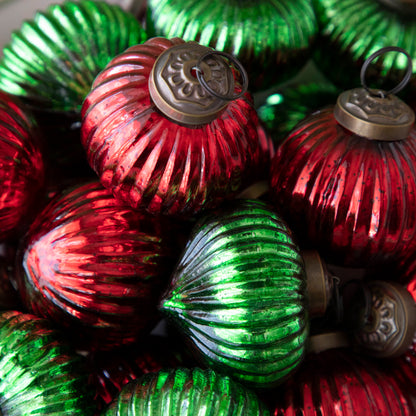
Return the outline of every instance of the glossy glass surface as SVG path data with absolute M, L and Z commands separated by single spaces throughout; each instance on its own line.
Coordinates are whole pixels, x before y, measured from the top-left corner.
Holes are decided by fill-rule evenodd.
M 365 60 L 373 53 L 383 47 L 396 46 L 405 49 L 413 59 L 413 72 L 416 73 L 416 42 L 415 44 L 416 18 L 410 13 L 400 13 L 376 0 L 313 0 L 319 24 L 321 28 L 321 35 L 318 41 L 314 58 L 320 70 L 337 85 L 343 88 L 352 88 L 360 86 L 360 70 Z M 407 59 L 405 55 L 398 53 L 389 53 L 383 55 L 372 63 L 366 73 L 366 79 L 368 84 L 373 87 L 388 89 L 400 82 L 405 72 L 407 64 Z M 415 76 L 411 82 L 411 92 L 416 88 Z
M 23 110 L 22 105 L 10 96 L 0 91 L 0 241 L 23 232 L 25 223 L 30 215 L 34 214 L 34 200 L 44 182 L 44 168 L 38 140 L 32 118 Z
M 261 201 L 239 200 L 211 214 L 196 224 L 181 258 L 173 274 L 171 283 L 160 304 L 162 312 L 178 326 L 196 355 L 207 365 L 247 384 L 257 387 L 269 387 L 280 382 L 297 368 L 303 357 L 309 328 L 306 303 L 303 261 L 290 231 L 280 217 Z
M 82 141 L 90 164 L 97 173 L 103 185 L 112 191 L 115 196 L 134 208 L 143 207 L 153 213 L 163 213 L 173 215 L 194 214 L 202 209 L 215 206 L 225 198 L 232 198 L 243 187 L 260 178 L 265 178 L 270 153 L 262 144 L 257 135 L 258 119 L 248 94 L 239 99 L 231 101 L 219 116 L 210 123 L 192 128 L 169 120 L 159 112 L 151 100 L 148 85 L 149 75 L 156 59 L 162 52 L 183 41 L 179 39 L 170 40 L 159 38 L 153 38 L 143 44 L 130 48 L 115 58 L 96 79 L 92 90 L 85 100 L 83 107 Z
M 240 60 L 249 74 L 249 89 L 268 88 L 296 74 L 306 63 L 310 55 L 310 49 L 317 33 L 316 18 L 310 0 L 264 0 L 260 2 L 253 0 L 240 1 L 236 0 L 148 0 L 147 26 L 150 36 L 179 37 L 185 40 L 193 40 L 207 46 L 233 54 Z
M 253 416 L 268 416 L 269 412 L 259 401 L 256 395 L 228 377 L 219 375 L 212 370 L 190 369 L 181 368 L 174 370 L 163 370 L 157 373 L 149 374 L 124 387 L 118 398 L 110 407 L 104 415 L 109 416 L 196 416 L 238 416 L 242 415 Z
M 0 316 L 0 391 L 0 414 L 11 416 L 52 415 L 56 416 L 63 415 L 93 415 L 92 395 L 86 387 L 87 377 L 84 364 L 79 357 L 60 341 L 60 334 L 51 329 L 47 321 L 28 314 L 23 314 L 19 312 L 3 312 Z
M 68 327 L 74 341 L 82 340 L 86 348 L 106 348 L 132 343 L 138 336 L 151 330 L 157 319 L 157 300 L 164 287 L 166 269 L 169 265 L 169 246 L 163 236 L 170 232 L 157 217 L 150 217 L 142 212 L 133 210 L 119 202 L 97 182 L 67 189 L 62 195 L 57 195 L 39 215 L 31 227 L 22 247 L 19 263 L 21 269 L 17 274 L 19 291 L 29 309 L 38 315 L 48 318 L 63 327 Z
M 354 134 L 340 126 L 335 120 L 331 108 L 312 115 L 299 124 L 277 150 L 271 171 L 271 194 L 278 208 L 298 235 L 306 238 L 316 247 L 324 250 L 331 259 L 350 266 L 366 266 L 391 260 L 412 249 L 416 241 L 416 132 L 413 128 L 407 140 L 387 142 L 369 140 Z
M 319 354 L 312 354 L 307 357 L 301 369 L 282 387 L 283 393 L 283 400 L 275 407 L 274 416 L 374 416 L 378 415 L 389 416 L 410 416 L 415 414 L 409 395 L 399 387 L 396 381 L 389 372 L 384 371 L 372 362 L 351 353 L 351 351 L 334 349 L 325 351 Z
M 263 123 L 266 129 L 269 133 L 275 145 L 278 145 L 300 121 L 313 112 L 318 110 L 326 106 L 335 104 L 340 91 L 330 83 L 318 82 L 313 82 L 287 87 L 279 90 L 269 95 L 257 110 L 259 118 Z
M 10 42 L 3 50 L 4 57 L 0 60 L 0 88 L 12 94 L 17 95 L 38 109 L 73 111 L 79 111 L 83 101 L 90 89 L 93 81 L 96 76 L 112 58 L 130 46 L 144 41 L 146 37 L 145 33 L 134 16 L 122 10 L 119 6 L 107 4 L 103 1 L 83 0 L 79 2 L 71 1 L 52 5 L 44 12 L 37 12 L 33 19 L 23 23 L 20 29 L 12 33 Z

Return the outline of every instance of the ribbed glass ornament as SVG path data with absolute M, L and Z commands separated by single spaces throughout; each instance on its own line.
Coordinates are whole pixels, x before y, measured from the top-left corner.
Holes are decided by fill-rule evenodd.
M 25 21 L 19 30 L 12 32 L 10 43 L 2 50 L 4 55 L 0 62 L 0 88 L 12 94 L 19 96 L 26 102 L 38 109 L 61 111 L 79 111 L 83 101 L 90 89 L 94 79 L 112 58 L 130 46 L 142 42 L 146 39 L 146 34 L 134 16 L 124 11 L 119 6 L 100 1 L 82 0 L 78 1 L 66 1 L 61 4 L 53 4 L 44 12 L 38 11 L 32 20 Z
M 377 0 L 313 0 L 320 28 L 320 37 L 316 44 L 314 59 L 321 71 L 340 88 L 349 88 L 360 85 L 360 70 L 365 60 L 373 53 L 383 47 L 396 46 L 405 49 L 410 55 L 413 61 L 413 72 L 416 73 L 416 44 L 415 40 L 416 26 L 416 15 L 406 12 L 406 7 L 414 9 L 414 5 L 404 6 L 404 12 L 400 12 L 389 7 Z M 378 88 L 389 89 L 403 78 L 407 65 L 407 58 L 404 54 L 390 53 L 382 56 L 376 61 L 372 62 L 366 73 L 366 79 L 368 84 Z M 413 92 L 416 85 L 414 78 L 410 83 Z
M 141 335 L 151 330 L 158 320 L 157 300 L 164 287 L 164 279 L 168 277 L 170 245 L 167 241 L 170 231 L 161 220 L 139 211 L 135 211 L 118 201 L 96 181 L 67 189 L 62 194 L 58 194 L 38 216 L 22 244 L 18 261 L 17 282 L 21 296 L 29 309 L 38 315 L 50 319 L 59 325 L 68 328 L 74 341 L 80 339 L 85 348 L 105 349 L 132 343 Z
M 59 333 L 51 329 L 47 321 L 36 317 L 32 315 L 11 311 L 0 313 L 0 414 L 10 416 L 51 415 L 93 415 L 92 395 L 87 386 L 87 377 L 84 364 L 79 357 L 60 341 Z
M 233 54 L 240 60 L 248 73 L 251 89 L 268 88 L 293 76 L 305 65 L 310 55 L 310 51 L 317 32 L 317 24 L 311 0 L 264 0 L 260 2 L 253 0 L 213 0 L 148 0 L 147 27 L 150 36 L 180 37 L 186 40 L 193 40 L 210 47 Z
M 132 47 L 112 60 L 96 79 L 92 88 L 83 105 L 82 141 L 91 167 L 95 170 L 104 186 L 112 191 L 115 196 L 134 208 L 142 207 L 153 213 L 163 213 L 171 215 L 189 215 L 217 205 L 226 198 L 230 199 L 240 190 L 257 179 L 266 177 L 265 169 L 269 165 L 270 151 L 258 137 L 258 118 L 249 94 L 229 102 L 219 115 L 211 122 L 195 126 L 183 125 L 170 120 L 157 109 L 150 96 L 148 83 L 150 74 L 157 58 L 164 52 L 175 46 L 185 43 L 180 39 L 152 38 L 143 44 Z M 241 90 L 241 85 L 236 81 L 237 92 Z
M 160 304 L 161 311 L 179 327 L 198 358 L 207 365 L 255 387 L 270 387 L 288 376 L 300 363 L 303 358 L 309 326 L 305 290 L 306 285 L 302 259 L 290 231 L 280 217 L 263 202 L 252 200 L 240 200 L 209 215 L 196 224 L 172 277 L 171 283 Z
M 335 104 L 340 91 L 329 82 L 311 82 L 309 83 L 299 84 L 285 87 L 267 96 L 263 103 L 257 109 L 258 115 L 276 146 L 284 139 L 297 124 L 310 114 L 326 106 Z
M 306 358 L 299 371 L 281 387 L 281 391 L 283 399 L 277 404 L 273 413 L 274 416 L 310 416 L 314 415 L 327 416 L 398 416 L 410 416 L 415 414 L 410 396 L 398 384 L 392 375 L 373 362 L 360 357 L 347 350 L 334 349 L 315 354 L 311 354 Z
M 16 99 L 11 96 L 0 91 L 0 242 L 11 236 L 17 236 L 24 231 L 24 226 L 28 218 L 35 212 L 35 199 L 44 182 L 44 166 L 35 124 L 33 119 Z
M 351 266 L 365 266 L 387 262 L 410 250 L 416 241 L 416 130 L 412 129 L 408 139 L 396 141 L 385 141 L 369 140 L 353 133 L 338 124 L 333 115 L 333 108 L 328 108 L 312 115 L 299 124 L 279 147 L 273 160 L 270 179 L 271 195 L 277 207 L 294 231 L 306 239 L 336 262 Z
M 194 416 L 268 416 L 269 412 L 259 400 L 255 394 L 230 378 L 218 374 L 211 370 L 191 369 L 180 368 L 173 370 L 164 370 L 146 375 L 139 379 L 125 386 L 117 399 L 106 412 L 104 416 Z

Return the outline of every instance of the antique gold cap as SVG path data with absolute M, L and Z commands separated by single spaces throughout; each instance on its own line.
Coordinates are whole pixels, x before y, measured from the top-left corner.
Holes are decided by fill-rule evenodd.
M 306 275 L 308 299 L 309 299 L 309 313 L 311 317 L 323 316 L 324 315 L 329 304 L 333 287 L 333 278 L 328 271 L 325 264 L 316 250 L 306 250 L 301 252 L 304 262 Z
M 161 54 L 157 59 L 152 69 L 149 79 L 149 91 L 152 99 L 157 108 L 170 119 L 179 123 L 191 126 L 196 126 L 208 123 L 215 119 L 231 100 L 238 98 L 244 94 L 247 89 L 248 81 L 247 75 L 244 69 L 238 61 L 230 55 L 223 52 L 216 51 L 192 41 L 171 47 Z M 223 57 L 227 58 L 238 70 L 242 77 L 242 89 L 239 94 L 234 94 L 235 86 L 234 74 L 230 65 Z
M 396 10 L 400 12 L 407 13 L 415 14 L 416 12 L 416 0 L 379 0 L 379 2 Z
M 416 331 L 416 304 L 408 291 L 402 286 L 393 282 L 377 281 L 373 281 L 366 284 L 365 289 L 368 293 L 367 300 L 359 307 L 360 312 L 357 317 L 356 327 L 353 333 L 355 341 L 363 351 L 373 356 L 380 357 L 394 357 L 403 354 L 410 346 Z
M 415 115 L 412 109 L 394 94 L 402 89 L 408 82 L 412 74 L 412 61 L 408 53 L 401 48 L 393 47 L 387 47 L 381 49 L 370 56 L 365 62 L 361 71 L 361 82 L 363 87 L 346 91 L 340 94 L 334 109 L 334 116 L 338 123 L 347 129 L 358 135 L 374 140 L 389 141 L 402 140 L 407 138 L 413 126 L 415 119 Z M 370 89 L 365 82 L 365 72 L 372 60 L 382 54 L 390 51 L 403 52 L 408 58 L 408 65 L 405 77 L 396 87 L 389 91 Z
M 319 353 L 327 350 L 339 348 L 344 348 L 351 347 L 351 340 L 345 332 L 339 331 L 334 331 L 310 336 L 308 340 L 307 348 L 308 352 L 313 353 Z

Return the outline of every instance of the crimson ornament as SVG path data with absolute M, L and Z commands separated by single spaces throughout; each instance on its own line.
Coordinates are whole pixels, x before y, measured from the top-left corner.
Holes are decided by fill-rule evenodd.
M 33 315 L 12 311 L 0 313 L 0 388 L 2 393 L 0 399 L 0 411 L 1 415 L 20 416 L 43 415 L 47 416 L 70 415 L 88 416 L 93 415 L 93 406 L 92 395 L 87 386 L 87 376 L 85 364 L 66 344 L 62 342 L 60 333 L 50 328 L 48 322 Z
M 104 416 L 163 416 L 167 415 L 184 416 L 238 416 L 242 415 L 259 416 L 269 416 L 269 412 L 253 392 L 247 389 L 229 377 L 218 374 L 211 370 L 179 368 L 162 370 L 156 373 L 150 373 L 126 385 L 118 397 L 106 411 Z
M 236 200 L 201 219 L 194 227 L 186 247 L 174 271 L 169 288 L 163 296 L 159 308 L 179 329 L 197 359 L 205 365 L 255 387 L 266 388 L 279 383 L 293 373 L 302 361 L 309 330 L 309 317 L 323 315 L 330 299 L 332 282 L 316 253 L 301 254 L 291 232 L 281 218 L 265 203 L 254 200 Z
M 268 165 L 270 154 L 267 149 L 266 155 L 257 135 L 258 119 L 249 95 L 244 93 L 247 83 L 246 73 L 237 61 L 227 62 L 218 52 L 193 42 L 186 43 L 180 39 L 152 38 L 143 44 L 131 47 L 110 62 L 97 78 L 83 105 L 82 142 L 86 150 L 89 163 L 98 175 L 103 185 L 112 191 L 115 197 L 135 208 L 142 207 L 153 213 L 193 215 L 202 209 L 216 206 L 225 198 L 231 198 L 243 187 L 266 175 L 264 170 Z M 237 72 L 242 75 L 241 84 L 237 77 Z
M 415 412 L 410 395 L 405 390 L 401 388 L 392 374 L 384 370 L 374 362 L 353 353 L 346 346 L 328 349 L 328 347 L 323 344 L 329 342 L 324 339 L 335 334 L 324 334 L 313 338 L 313 347 L 317 345 L 318 351 L 309 353 L 300 370 L 281 387 L 282 397 L 275 406 L 273 416 L 306 416 L 318 414 L 324 416 L 358 416 L 395 415 L 412 416 Z
M 106 349 L 135 342 L 139 335 L 149 332 L 158 320 L 156 303 L 164 284 L 164 278 L 170 259 L 168 237 L 164 238 L 169 229 L 158 219 L 140 211 L 133 210 L 117 200 L 97 182 L 93 182 L 65 190 L 61 195 L 57 195 L 39 215 L 31 227 L 22 245 L 18 262 L 19 268 L 16 277 L 19 291 L 27 307 L 37 315 L 50 319 L 59 325 L 68 328 L 74 340 L 88 348 Z
M 27 219 L 35 210 L 35 200 L 43 185 L 44 179 L 44 167 L 35 125 L 33 119 L 23 107 L 21 103 L 11 96 L 0 91 L 0 241 L 17 236 L 25 230 L 23 226 Z
M 272 163 L 270 179 L 270 194 L 277 208 L 299 236 L 303 236 L 333 262 L 349 266 L 367 266 L 378 263 L 384 263 L 410 251 L 416 241 L 416 131 L 413 127 L 414 113 L 405 103 L 389 92 L 378 90 L 369 90 L 365 83 L 365 66 L 361 80 L 365 87 L 346 91 L 340 95 L 336 106 L 316 112 L 299 124 L 279 147 Z M 382 54 L 386 50 L 380 50 L 376 55 Z

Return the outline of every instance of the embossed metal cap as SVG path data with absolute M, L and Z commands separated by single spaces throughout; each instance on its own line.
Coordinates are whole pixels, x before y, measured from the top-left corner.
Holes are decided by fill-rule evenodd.
M 334 116 L 338 123 L 347 129 L 358 135 L 374 140 L 389 141 L 402 140 L 407 138 L 413 126 L 415 119 L 415 115 L 412 109 L 400 99 L 393 94 L 399 91 L 406 85 L 412 74 L 412 66 L 411 59 L 407 52 L 400 48 L 394 47 L 388 47 L 381 49 L 370 56 L 365 62 L 361 71 L 361 80 L 363 87 L 346 91 L 340 94 L 334 109 Z M 370 89 L 365 82 L 365 72 L 371 61 L 382 54 L 390 51 L 403 52 L 408 58 L 408 65 L 405 77 L 396 87 L 389 91 Z
M 351 347 L 351 343 L 349 338 L 346 333 L 339 331 L 334 331 L 310 336 L 308 341 L 307 348 L 308 352 L 313 353 L 319 353 L 327 350 L 339 348 L 347 348 Z
M 369 295 L 369 304 L 361 304 L 361 312 L 356 323 L 357 327 L 354 333 L 355 340 L 361 349 L 373 356 L 382 357 L 392 357 L 401 355 L 410 347 L 416 330 L 416 304 L 408 291 L 402 286 L 395 283 L 382 281 L 371 281 L 366 285 Z
M 215 119 L 222 110 L 227 106 L 228 102 L 243 95 L 247 88 L 245 84 L 247 79 L 245 71 L 236 59 L 226 54 L 201 45 L 195 42 L 187 42 L 168 49 L 159 56 L 152 69 L 149 80 L 149 89 L 151 97 L 156 106 L 164 115 L 177 122 L 188 125 L 194 126 L 208 123 Z M 235 85 L 233 70 L 224 58 L 223 55 L 235 64 L 243 77 L 243 88 L 239 94 L 234 95 Z

